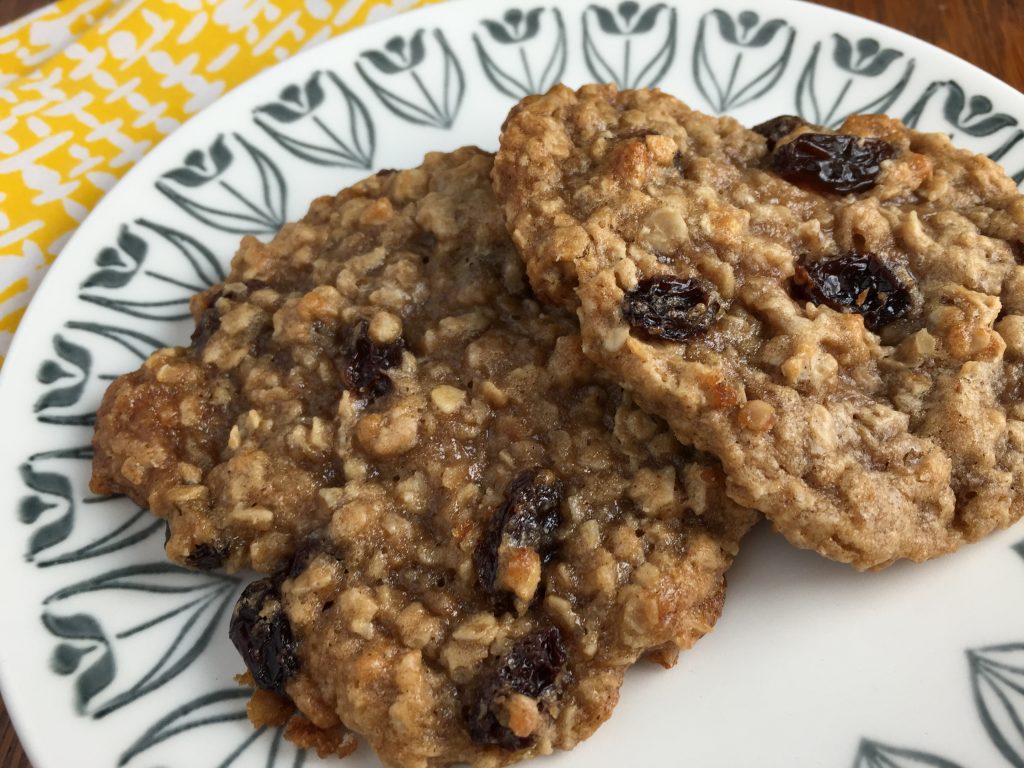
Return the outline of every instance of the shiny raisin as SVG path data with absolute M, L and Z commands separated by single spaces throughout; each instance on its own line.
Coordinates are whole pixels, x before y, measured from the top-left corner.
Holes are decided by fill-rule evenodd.
M 191 568 L 202 571 L 208 571 L 216 569 L 223 565 L 228 555 L 228 547 L 222 544 L 214 545 L 206 543 L 200 543 L 193 547 L 190 553 L 185 560 L 185 564 Z
M 803 118 L 791 115 L 782 115 L 755 126 L 751 130 L 766 138 L 768 151 L 772 151 L 780 140 L 797 129 L 808 124 Z
M 341 371 L 341 375 L 344 386 L 360 398 L 371 402 L 390 393 L 393 383 L 384 370 L 397 366 L 400 362 L 404 345 L 401 340 L 383 345 L 376 344 L 369 338 L 367 321 L 363 320 L 356 326 L 350 346 Z
M 538 698 L 549 688 L 555 684 L 562 669 L 568 658 L 568 654 L 563 637 L 557 627 L 552 626 L 521 638 L 505 656 L 499 669 L 498 676 L 503 683 L 516 692 L 532 698 Z
M 716 321 L 720 305 L 715 288 L 710 284 L 697 278 L 685 279 L 667 276 L 642 279 L 637 287 L 625 295 L 622 307 L 623 318 L 634 328 L 648 336 L 675 341 L 681 341 L 706 332 Z
M 265 578 L 248 585 L 236 603 L 230 623 L 229 636 L 238 651 L 259 688 L 283 693 L 288 680 L 297 672 L 299 666 L 293 634 L 281 602 L 281 596 L 277 585 L 271 578 Z
M 510 751 L 525 749 L 535 742 L 534 736 L 519 737 L 502 723 L 501 714 L 509 697 L 516 693 L 537 699 L 557 684 L 568 659 L 568 651 L 560 631 L 552 626 L 520 638 L 498 663 L 478 681 L 471 704 L 465 710 L 468 732 L 473 741 L 480 744 L 495 745 Z
M 499 549 L 503 543 L 513 547 L 528 547 L 537 550 L 543 564 L 549 562 L 557 550 L 556 532 L 561 522 L 561 505 L 564 493 L 562 484 L 550 470 L 536 468 L 520 472 L 508 485 L 503 503 L 494 514 L 474 553 L 474 560 L 479 584 L 485 592 L 495 598 L 499 611 L 511 610 L 510 595 L 497 587 Z
M 896 149 L 890 144 L 879 139 L 854 136 L 813 133 L 803 133 L 792 141 L 776 147 L 771 158 L 772 170 L 787 181 L 822 192 L 834 192 L 842 194 L 862 192 L 873 188 L 881 169 L 881 163 L 896 154 Z
M 836 258 L 801 264 L 797 268 L 794 283 L 799 298 L 828 306 L 838 311 L 862 314 L 867 328 L 876 332 L 886 325 L 904 317 L 912 307 L 911 292 L 875 254 L 855 251 Z

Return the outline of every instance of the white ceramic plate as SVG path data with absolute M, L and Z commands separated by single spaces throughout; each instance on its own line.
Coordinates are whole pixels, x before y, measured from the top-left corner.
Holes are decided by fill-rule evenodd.
M 1019 181 L 1024 179 L 1024 96 L 953 56 L 877 24 L 791 0 L 690 0 L 684 3 L 567 1 L 542 5 L 465 0 L 408 15 L 353 32 L 259 75 L 218 102 L 164 141 L 105 198 L 64 251 L 28 311 L 0 379 L 0 488 L 0 670 L 7 704 L 35 767 L 98 766 L 141 768 L 285 767 L 312 762 L 271 731 L 255 733 L 244 719 L 245 694 L 230 679 L 242 666 L 226 637 L 226 623 L 240 578 L 180 571 L 162 558 L 163 525 L 123 499 L 95 499 L 87 490 L 92 415 L 109 380 L 136 366 L 155 347 L 187 340 L 186 301 L 192 293 L 219 280 L 242 232 L 266 236 L 302 214 L 314 196 L 335 191 L 377 168 L 415 166 L 424 152 L 473 143 L 494 149 L 500 123 L 516 98 L 558 82 L 616 81 L 622 86 L 658 85 L 704 110 L 730 113 L 749 124 L 786 112 L 834 126 L 852 111 L 886 111 L 924 129 L 951 132 L 960 144 L 998 158 Z M 1024 532 L 1020 526 L 939 561 L 866 575 L 789 547 L 763 525 L 750 539 L 730 577 L 730 600 L 717 630 L 668 672 L 646 665 L 631 672 L 616 716 L 582 747 L 545 763 L 563 766 L 682 765 L 704 768 L 824 766 L 981 768 L 1024 765 Z M 378 765 L 365 747 L 347 763 L 353 768 Z

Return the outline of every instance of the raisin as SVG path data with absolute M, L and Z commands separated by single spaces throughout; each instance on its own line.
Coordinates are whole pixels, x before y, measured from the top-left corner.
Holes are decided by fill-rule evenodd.
M 808 124 L 803 118 L 791 115 L 782 115 L 755 126 L 751 130 L 766 138 L 768 151 L 772 151 L 780 140 L 797 129 Z
M 200 353 L 205 347 L 211 337 L 220 328 L 220 314 L 216 308 L 217 302 L 223 297 L 245 299 L 249 293 L 268 287 L 266 282 L 259 280 L 248 280 L 243 282 L 244 289 L 238 290 L 228 290 L 228 286 L 223 286 L 217 291 L 211 295 L 198 321 L 190 340 L 190 348 Z
M 686 158 L 681 150 L 677 150 L 673 156 L 673 165 L 678 173 L 681 175 L 685 175 L 687 164 Z
M 190 338 L 190 349 L 200 353 L 205 347 L 211 337 L 220 328 L 220 315 L 216 308 L 216 303 L 223 295 L 223 291 L 218 291 L 211 296 L 197 322 L 196 327 Z
M 362 399 L 371 402 L 390 393 L 392 386 L 392 381 L 384 371 L 399 365 L 404 344 L 402 340 L 383 345 L 376 344 L 368 337 L 368 321 L 364 320 L 357 325 L 341 374 L 344 386 Z
M 206 571 L 217 569 L 223 565 L 228 555 L 228 547 L 222 544 L 214 545 L 206 543 L 200 543 L 193 547 L 190 553 L 185 560 L 185 564 L 189 567 L 197 570 Z
M 509 696 L 516 693 L 537 699 L 556 685 L 568 659 L 568 651 L 560 631 L 552 626 L 521 637 L 477 686 L 473 703 L 464 710 L 469 734 L 474 743 L 494 745 L 510 751 L 528 748 L 536 741 L 533 736 L 519 737 L 501 722 L 500 715 Z
M 286 570 L 287 578 L 291 579 L 296 578 L 306 571 L 312 561 L 322 554 L 328 552 L 328 544 L 318 536 L 314 536 L 305 541 L 296 549 Z
M 560 673 L 568 658 L 564 640 L 558 628 L 552 626 L 521 638 L 505 656 L 499 669 L 498 676 L 504 684 L 516 692 L 532 698 L 538 698 L 549 688 L 555 684 Z
M 647 336 L 675 341 L 681 341 L 706 332 L 716 320 L 720 306 L 716 291 L 708 282 L 696 278 L 684 279 L 668 276 L 643 279 L 635 289 L 625 295 L 622 308 L 623 317 L 632 327 L 641 331 Z
M 318 476 L 318 484 L 320 488 L 333 487 L 339 487 L 342 483 L 342 475 L 338 468 L 332 460 L 319 465 L 316 473 Z
M 798 265 L 794 282 L 800 298 L 828 306 L 838 311 L 862 314 L 866 327 L 875 332 L 906 315 L 912 307 L 911 292 L 875 254 L 855 251 L 836 258 Z
M 511 611 L 511 596 L 497 587 L 497 579 L 499 552 L 502 542 L 512 547 L 528 547 L 536 550 L 545 564 L 551 560 L 557 549 L 556 532 L 561 522 L 560 509 L 564 493 L 561 483 L 550 470 L 536 468 L 520 472 L 510 483 L 506 491 L 504 502 L 494 514 L 474 553 L 474 560 L 479 584 L 487 594 L 495 598 L 496 605 L 501 612 Z
M 555 533 L 561 522 L 560 509 L 563 497 L 562 485 L 552 472 L 544 470 L 533 470 L 520 474 L 511 485 L 504 526 L 504 532 L 510 546 L 532 548 L 538 551 L 544 563 L 550 562 L 555 550 Z
M 861 192 L 874 188 L 883 161 L 896 155 L 896 149 L 890 144 L 879 139 L 854 136 L 813 133 L 805 133 L 790 142 L 777 147 L 773 152 L 771 162 L 772 170 L 786 180 L 822 192 L 834 192 L 842 194 Z
M 299 670 L 294 640 L 289 622 L 284 613 L 278 586 L 271 578 L 265 578 L 248 585 L 236 603 L 230 623 L 229 636 L 241 656 L 259 688 L 283 693 L 288 680 Z

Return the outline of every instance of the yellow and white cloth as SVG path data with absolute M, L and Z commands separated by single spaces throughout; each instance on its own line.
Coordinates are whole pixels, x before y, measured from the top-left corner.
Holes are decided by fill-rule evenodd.
M 118 179 L 152 147 L 189 117 L 247 78 L 298 51 L 370 21 L 439 0 L 62 0 L 0 28 L 0 365 L 35 287 L 81 221 Z

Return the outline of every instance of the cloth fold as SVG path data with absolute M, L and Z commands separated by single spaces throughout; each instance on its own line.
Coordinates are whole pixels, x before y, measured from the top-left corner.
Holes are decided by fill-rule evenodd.
M 440 0 L 62 0 L 0 28 L 0 365 L 35 287 L 82 220 L 121 176 L 182 122 L 246 79 L 293 54 L 360 25 Z

